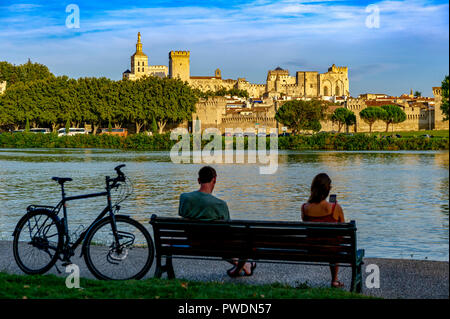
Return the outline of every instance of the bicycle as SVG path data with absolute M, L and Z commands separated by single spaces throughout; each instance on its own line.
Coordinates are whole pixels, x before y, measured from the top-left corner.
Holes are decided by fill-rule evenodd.
M 75 255 L 75 249 L 82 243 L 80 258 L 84 257 L 87 267 L 96 278 L 106 280 L 140 279 L 147 273 L 152 264 L 154 256 L 154 248 L 152 239 L 146 228 L 138 222 L 126 215 L 118 215 L 120 208 L 119 204 L 129 197 L 132 191 L 131 183 L 121 170 L 125 164 L 115 167 L 117 177 L 113 178 L 106 176 L 106 191 L 98 193 L 66 197 L 64 183 L 72 181 L 72 178 L 63 178 L 55 177 L 51 179 L 61 184 L 62 200 L 55 206 L 31 205 L 27 207 L 27 212 L 19 221 L 14 231 L 13 251 L 15 260 L 21 270 L 28 274 L 43 274 L 49 270 L 55 265 L 58 272 L 57 261 L 61 259 L 63 267 L 71 264 L 70 258 Z M 76 240 L 72 242 L 69 234 L 66 202 L 70 201 L 103 196 L 107 198 L 107 205 L 87 229 L 80 234 Z M 120 191 L 118 200 L 112 205 L 111 190 Z M 63 217 L 58 217 L 62 207 Z

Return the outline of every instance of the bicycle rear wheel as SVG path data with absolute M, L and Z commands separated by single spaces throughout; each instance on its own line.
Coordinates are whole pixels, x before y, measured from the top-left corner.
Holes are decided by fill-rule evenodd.
M 60 228 L 59 220 L 54 213 L 44 209 L 40 209 L 27 214 L 19 221 L 14 232 L 13 251 L 15 260 L 20 269 L 27 274 L 42 274 L 48 271 L 57 261 L 59 252 L 61 251 L 63 243 L 63 234 Z
M 148 271 L 152 264 L 154 256 L 153 242 L 149 233 L 144 226 L 129 217 L 119 215 L 115 217 L 118 240 L 117 244 L 112 228 L 112 218 L 108 217 L 101 220 L 90 230 L 85 239 L 84 250 L 84 257 L 87 266 L 96 278 L 106 280 L 116 280 L 139 279 L 143 277 Z

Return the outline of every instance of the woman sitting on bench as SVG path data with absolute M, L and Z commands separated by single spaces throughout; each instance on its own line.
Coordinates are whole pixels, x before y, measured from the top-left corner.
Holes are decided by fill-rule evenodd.
M 326 200 L 331 189 L 331 179 L 326 173 L 319 174 L 313 179 L 311 187 L 311 193 L 307 203 L 304 203 L 301 208 L 302 215 L 302 220 L 306 222 L 345 222 L 342 207 L 337 202 L 331 203 Z M 338 280 L 338 265 L 330 263 L 330 267 L 332 279 L 331 286 L 334 287 L 343 287 L 343 283 Z

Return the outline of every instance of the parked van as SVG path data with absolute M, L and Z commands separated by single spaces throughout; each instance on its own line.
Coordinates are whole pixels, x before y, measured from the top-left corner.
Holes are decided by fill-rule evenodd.
M 101 130 L 101 134 L 119 135 L 120 136 L 127 136 L 127 129 L 123 128 L 112 128 L 110 132 L 108 128 L 104 128 Z
M 66 134 L 66 129 L 64 128 L 62 128 L 58 130 L 58 136 L 63 136 L 67 135 L 71 136 L 79 134 L 88 134 L 88 133 L 85 128 L 70 128 L 68 134 Z
M 39 133 L 48 134 L 52 131 L 48 128 L 31 128 L 30 131 L 30 133 Z

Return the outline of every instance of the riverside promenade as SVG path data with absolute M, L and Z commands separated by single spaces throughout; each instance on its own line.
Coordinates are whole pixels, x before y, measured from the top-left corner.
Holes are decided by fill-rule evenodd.
M 365 258 L 362 271 L 363 275 L 363 294 L 373 296 L 392 299 L 449 299 L 449 262 L 420 260 L 371 258 Z M 174 269 L 177 278 L 183 278 L 189 280 L 235 282 L 251 284 L 265 284 L 278 282 L 291 285 L 295 287 L 305 283 L 312 287 L 328 287 L 330 279 L 329 266 L 290 265 L 266 263 L 259 263 L 252 277 L 229 278 L 226 274 L 226 270 L 231 266 L 223 261 L 211 261 L 174 259 Z M 0 271 L 8 273 L 23 274 L 16 264 L 12 254 L 12 241 L 0 241 Z M 367 275 L 365 271 L 366 265 L 376 264 L 380 271 L 380 288 L 368 289 L 364 284 Z M 71 261 L 80 267 L 81 277 L 93 279 L 94 278 L 85 265 L 83 258 L 79 258 L 79 248 Z M 340 281 L 345 283 L 345 289 L 349 290 L 351 278 L 351 268 L 340 267 Z M 65 270 L 58 261 L 58 266 L 62 273 L 58 274 L 54 266 L 48 273 L 60 276 L 66 276 Z M 144 278 L 151 278 L 154 273 L 155 261 L 152 267 Z

